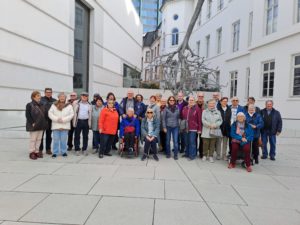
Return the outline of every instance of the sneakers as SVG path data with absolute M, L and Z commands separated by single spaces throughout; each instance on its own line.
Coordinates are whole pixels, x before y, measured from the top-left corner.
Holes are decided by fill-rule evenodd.
M 214 163 L 213 157 L 209 157 L 209 161 L 210 163 Z
M 29 154 L 29 158 L 33 160 L 36 160 L 37 158 L 36 153 L 33 152 Z
M 99 156 L 99 158 L 103 158 L 103 154 L 100 153 Z
M 271 155 L 270 160 L 275 161 L 275 157 L 273 155 L 272 157 Z
M 80 151 L 76 151 L 76 156 L 80 156 Z
M 72 151 L 72 147 L 68 147 L 67 150 L 68 151 Z
M 147 157 L 147 155 L 145 154 L 144 153 L 141 159 L 143 162 Z M 157 156 L 156 155 L 156 157 L 157 157 Z
M 68 156 L 67 153 L 63 153 L 62 155 L 63 157 L 67 157 Z
M 153 157 L 155 161 L 159 161 L 159 159 L 157 155 L 155 154 L 154 153 Z
M 203 156 L 202 159 L 202 161 L 206 161 L 207 157 L 205 156 Z
M 251 166 L 250 166 L 246 168 L 247 172 L 252 172 L 252 170 Z
M 53 153 L 52 158 L 56 158 L 57 156 L 58 155 L 54 154 Z
M 229 163 L 228 168 L 230 169 L 235 168 L 235 164 Z

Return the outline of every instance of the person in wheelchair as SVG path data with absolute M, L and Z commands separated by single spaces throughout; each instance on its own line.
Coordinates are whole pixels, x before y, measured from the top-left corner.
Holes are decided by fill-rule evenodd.
M 127 111 L 126 117 L 122 119 L 120 126 L 120 137 L 122 138 L 121 141 L 122 143 L 124 140 L 124 150 L 122 151 L 127 151 L 128 153 L 128 155 L 133 155 L 135 150 L 134 147 L 135 147 L 135 143 L 137 143 L 137 138 L 139 137 L 140 133 L 140 125 L 139 121 L 134 115 L 134 109 L 132 108 L 128 108 Z

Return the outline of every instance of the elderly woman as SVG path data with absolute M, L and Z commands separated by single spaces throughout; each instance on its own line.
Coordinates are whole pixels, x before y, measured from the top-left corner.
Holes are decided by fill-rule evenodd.
M 220 136 L 221 134 L 220 127 L 222 123 L 222 118 L 220 113 L 216 108 L 216 100 L 212 99 L 208 101 L 208 108 L 202 112 L 202 122 L 203 126 L 202 128 L 203 148 L 203 156 L 202 161 L 206 161 L 207 157 L 209 157 L 209 160 L 212 164 L 214 162 L 213 157 L 213 155 L 215 151 L 216 146 L 217 138 L 222 137 L 217 135 L 218 131 L 219 131 Z
M 147 108 L 148 108 L 152 109 L 156 118 L 160 120 L 160 108 L 157 103 L 156 100 L 157 100 L 156 96 L 152 95 L 149 100 L 149 104 Z
M 226 154 L 227 152 L 228 140 L 230 136 L 231 120 L 231 110 L 229 106 L 227 105 L 228 103 L 228 98 L 226 97 L 222 97 L 220 101 L 220 105 L 218 105 L 218 110 L 220 111 L 222 118 L 223 121 L 220 127 L 222 132 L 223 137 L 218 138 L 217 141 L 216 149 L 217 155 L 217 160 L 219 160 L 222 158 L 225 160 L 227 160 Z
M 59 153 L 60 151 L 62 155 L 64 157 L 68 156 L 67 155 L 67 148 L 68 132 L 70 129 L 70 122 L 73 118 L 74 117 L 74 113 L 72 105 L 70 103 L 66 103 L 66 96 L 63 92 L 58 95 L 58 100 L 52 104 L 48 113 L 49 118 L 52 120 L 52 126 L 51 128 L 53 132 L 53 151 L 52 158 L 56 158 Z
M 264 123 L 261 114 L 256 112 L 256 108 L 253 103 L 248 105 L 248 110 L 246 113 L 246 121 L 252 128 L 254 133 L 253 138 L 252 144 L 251 146 L 252 154 L 256 164 L 260 163 L 259 162 L 258 158 L 259 156 L 259 146 L 260 130 L 264 127 Z
M 141 159 L 142 161 L 146 159 L 149 155 L 150 153 L 150 149 L 152 149 L 153 156 L 154 160 L 158 161 L 159 160 L 157 156 L 157 144 L 159 140 L 160 122 L 160 120 L 156 118 L 153 109 L 149 108 L 148 108 L 146 112 L 146 116 L 142 121 L 141 131 L 142 135 L 142 139 L 145 143 L 144 148 L 144 153 Z
M 197 154 L 197 149 L 196 140 L 197 134 L 201 134 L 202 128 L 202 122 L 201 120 L 202 116 L 202 112 L 198 106 L 196 104 L 195 100 L 193 96 L 189 96 L 188 105 L 183 108 L 182 114 L 181 116 L 184 121 L 186 121 L 186 129 L 184 130 L 186 134 L 186 139 L 185 137 L 186 145 L 186 149 L 184 157 L 188 157 L 190 160 L 194 160 L 196 158 Z
M 99 122 L 100 143 L 100 145 L 99 158 L 103 158 L 104 155 L 109 156 L 113 156 L 110 154 L 110 150 L 114 140 L 118 127 L 119 119 L 119 115 L 116 108 L 114 107 L 116 103 L 112 100 L 108 100 L 107 105 L 101 112 Z
M 244 159 L 246 166 L 247 171 L 251 173 L 252 170 L 250 162 L 250 144 L 253 139 L 253 130 L 250 124 L 247 123 L 246 120 L 245 114 L 241 112 L 240 111 L 237 115 L 237 121 L 233 123 L 231 128 L 232 146 L 230 164 L 229 162 L 228 168 L 231 169 L 235 167 L 238 151 L 241 149 L 244 153 Z
M 171 157 L 170 144 L 171 140 L 171 136 L 172 136 L 174 149 L 174 159 L 178 161 L 178 145 L 179 125 L 179 121 L 180 113 L 179 109 L 176 104 L 176 100 L 174 96 L 170 96 L 167 101 L 168 105 L 164 110 L 163 113 L 162 123 L 164 132 L 167 134 L 166 141 L 166 157 L 169 158 Z
M 135 118 L 134 115 L 134 109 L 130 107 L 130 108 L 127 109 L 127 113 L 126 117 L 122 119 L 120 126 L 120 136 L 124 142 L 125 146 L 124 148 L 128 153 L 128 155 L 133 155 L 134 153 L 134 146 L 135 140 L 139 137 L 140 133 L 140 124 L 138 118 Z
M 102 98 L 99 96 L 94 99 L 95 100 L 95 104 L 92 107 L 92 117 L 91 119 L 93 135 L 93 146 L 94 150 L 93 154 L 95 154 L 99 152 L 100 150 L 100 135 L 98 126 L 101 112 L 104 107 L 104 103 Z
M 39 148 L 44 130 L 47 128 L 47 122 L 46 118 L 47 118 L 44 107 L 40 104 L 41 96 L 40 92 L 36 91 L 33 91 L 31 95 L 31 99 L 32 101 L 26 105 L 26 131 L 28 131 L 30 136 L 29 154 L 29 158 L 33 160 L 35 160 L 38 158 L 42 158 L 43 156 L 42 152 L 39 152 Z

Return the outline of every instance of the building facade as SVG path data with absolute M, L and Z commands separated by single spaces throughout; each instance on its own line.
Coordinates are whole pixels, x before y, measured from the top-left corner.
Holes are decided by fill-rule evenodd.
M 52 87 L 55 94 L 62 91 L 68 93 L 74 90 L 78 92 L 87 91 L 91 94 L 97 92 L 104 96 L 110 91 L 114 91 L 117 97 L 121 97 L 126 87 L 134 86 L 136 81 L 140 79 L 142 43 L 142 25 L 133 5 L 130 0 L 121 1 L 117 0 L 104 1 L 96 0 L 87 0 L 83 1 L 77 0 L 45 0 L 41 1 L 31 0 L 3 0 L 0 4 L 0 93 L 0 110 L 23 110 L 30 97 L 31 90 L 39 90 L 43 92 L 45 87 Z

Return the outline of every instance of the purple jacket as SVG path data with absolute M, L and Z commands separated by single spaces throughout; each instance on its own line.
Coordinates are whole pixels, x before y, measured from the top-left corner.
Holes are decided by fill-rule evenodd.
M 190 108 L 187 106 L 184 107 L 182 113 L 182 118 L 183 120 L 187 120 L 188 127 L 188 131 L 194 131 L 201 132 L 202 130 L 202 112 L 197 105 L 195 105 L 191 108 Z
M 180 104 L 177 100 L 177 107 L 179 108 L 179 112 L 181 113 L 184 107 L 188 105 L 188 103 L 187 102 L 183 100 L 182 104 L 181 102 Z

